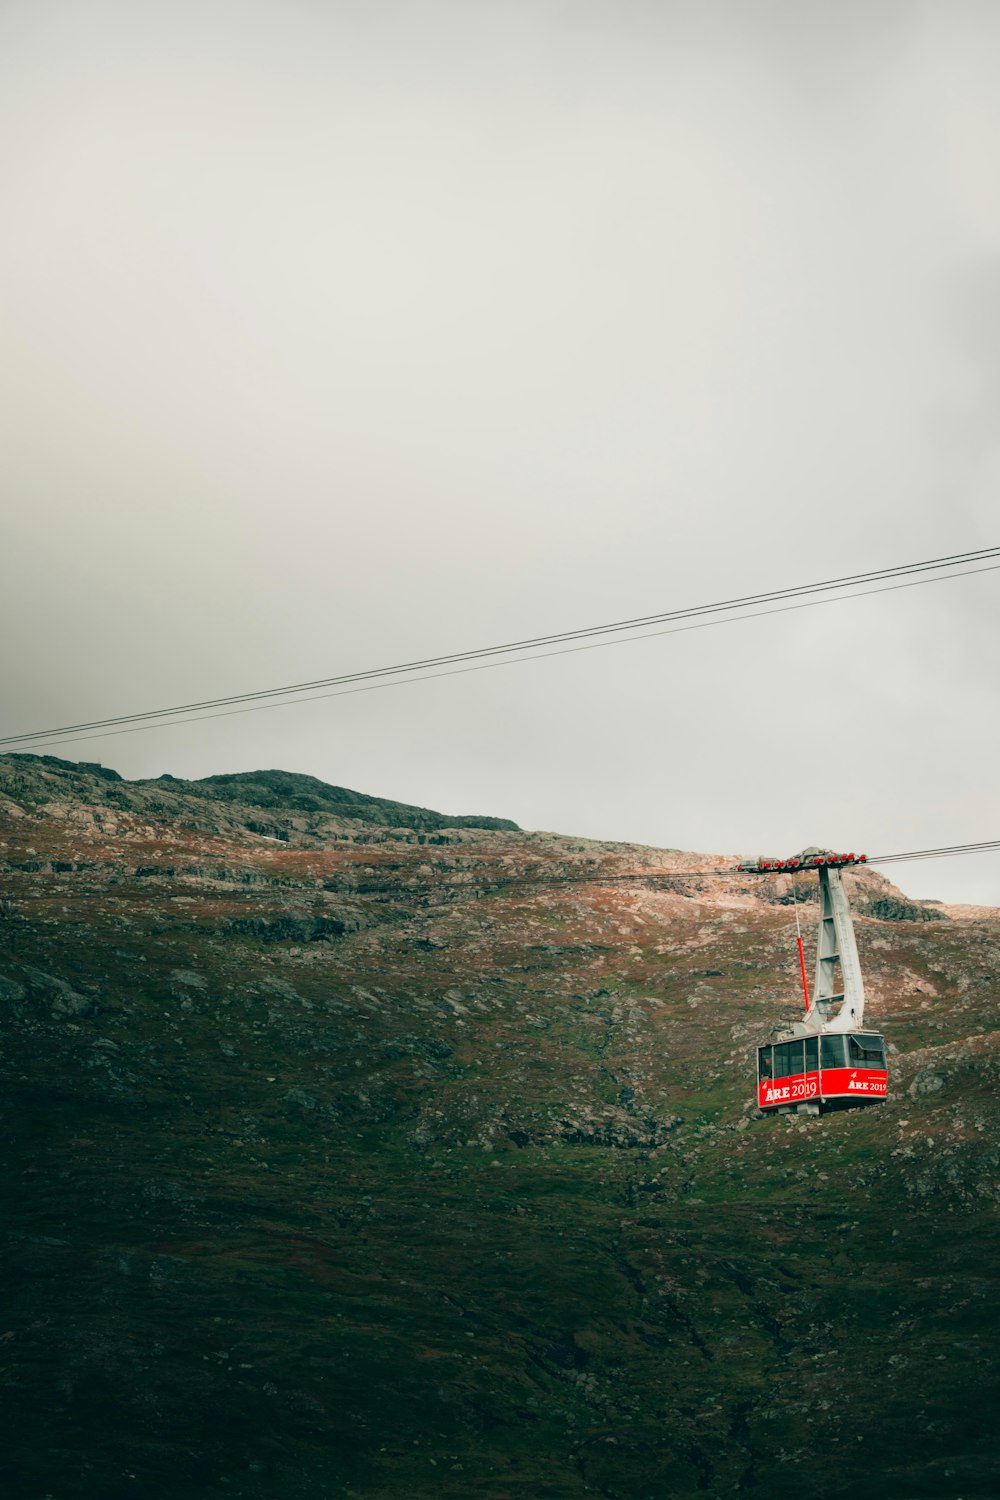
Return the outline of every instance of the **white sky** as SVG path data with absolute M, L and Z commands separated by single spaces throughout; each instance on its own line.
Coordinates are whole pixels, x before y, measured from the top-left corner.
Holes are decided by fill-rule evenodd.
M 989 545 L 1000 541 L 1000 8 L 992 3 L 585 0 L 388 0 L 258 3 L 6 0 L 0 6 L 0 364 L 3 489 L 0 607 L 7 649 L 1 727 L 7 733 L 316 677 Z M 998 573 L 541 663 L 52 749 L 139 776 L 280 767 L 441 810 L 509 815 L 525 826 L 720 852 L 789 852 L 811 842 L 882 852 L 998 836 Z M 913 894 L 1000 903 L 1000 859 L 980 855 L 901 871 Z

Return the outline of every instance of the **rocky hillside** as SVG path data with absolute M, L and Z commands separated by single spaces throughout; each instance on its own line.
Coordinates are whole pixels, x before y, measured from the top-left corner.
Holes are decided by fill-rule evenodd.
M 8 1209 L 1 1235 L 8 1292 L 0 1360 L 9 1436 L 0 1454 L 4 1495 L 56 1500 L 223 1496 L 260 1500 L 603 1496 L 615 1500 L 771 1495 L 777 1486 L 815 1498 L 984 1500 L 998 1491 L 993 1459 L 998 915 L 914 903 L 872 869 L 849 876 L 873 1018 L 895 1047 L 887 1104 L 817 1119 L 757 1118 L 752 1105 L 752 1048 L 797 1000 L 789 877 L 670 875 L 719 863 L 714 857 L 525 833 L 499 819 L 448 818 L 282 773 L 130 783 L 108 771 L 43 757 L 0 757 L 0 1096 Z

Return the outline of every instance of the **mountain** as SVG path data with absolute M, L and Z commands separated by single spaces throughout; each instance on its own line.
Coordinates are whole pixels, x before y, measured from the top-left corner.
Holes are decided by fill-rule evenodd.
M 223 774 L 188 782 L 168 774 L 152 779 L 127 782 L 117 772 L 94 763 L 71 763 L 52 756 L 14 755 L 6 758 L 27 773 L 34 769 L 43 774 L 53 791 L 66 790 L 88 802 L 96 790 L 126 806 L 162 811 L 172 808 L 179 816 L 192 797 L 242 808 L 263 808 L 286 814 L 326 814 L 383 827 L 402 827 L 423 832 L 445 828 L 467 828 L 517 830 L 517 824 L 502 818 L 447 815 L 330 785 L 312 776 L 276 770 Z M 111 792 L 106 783 L 115 785 Z
M 127 783 L 106 769 L 37 756 L 0 757 L 0 1061 L 7 1299 L 0 1354 L 8 1437 L 0 1454 L 3 1494 L 57 1500 L 233 1496 L 254 1500 L 566 1497 L 699 1500 L 732 1495 L 981 1500 L 996 1493 L 995 1408 L 998 912 L 913 902 L 873 869 L 848 874 L 872 1019 L 894 1046 L 887 1103 L 815 1119 L 759 1118 L 753 1103 L 753 1048 L 797 1001 L 790 877 L 672 875 L 718 864 L 720 858 L 521 831 L 500 819 L 452 819 L 284 773 Z M 804 877 L 797 892 L 807 923 L 816 906 Z

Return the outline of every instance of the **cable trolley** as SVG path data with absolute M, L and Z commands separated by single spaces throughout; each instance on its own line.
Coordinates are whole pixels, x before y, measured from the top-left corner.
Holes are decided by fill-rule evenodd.
M 817 1114 L 825 1110 L 864 1106 L 884 1100 L 887 1090 L 886 1044 L 882 1036 L 864 1026 L 864 987 L 850 908 L 840 875 L 844 867 L 866 864 L 866 856 L 811 848 L 787 860 L 762 858 L 744 861 L 738 867 L 741 872 L 767 874 L 814 870 L 818 874 L 820 894 L 815 983 L 810 997 L 801 932 L 797 940 L 805 1007 L 804 1018 L 780 1030 L 757 1051 L 757 1103 L 765 1111 Z M 841 989 L 835 988 L 839 966 Z

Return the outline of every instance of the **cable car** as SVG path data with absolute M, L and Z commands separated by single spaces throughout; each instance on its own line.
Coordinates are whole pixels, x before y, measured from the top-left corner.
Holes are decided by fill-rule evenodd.
M 888 1075 L 884 1037 L 864 1026 L 864 987 L 849 904 L 840 878 L 843 867 L 865 863 L 865 855 L 838 855 L 826 850 L 810 849 L 785 861 L 764 858 L 742 862 L 738 869 L 748 873 L 768 873 L 814 869 L 819 876 L 820 904 L 815 981 L 812 996 L 809 992 L 801 933 L 797 940 L 805 1007 L 803 1019 L 779 1030 L 771 1040 L 757 1049 L 757 1103 L 761 1110 L 818 1114 L 822 1110 L 870 1105 L 886 1097 Z M 843 987 L 835 989 L 838 965 Z
M 809 1104 L 841 1108 L 884 1100 L 887 1090 L 887 1069 L 884 1038 L 875 1032 L 837 1033 L 814 1032 L 758 1047 L 758 1105 L 765 1110 L 785 1110 Z

